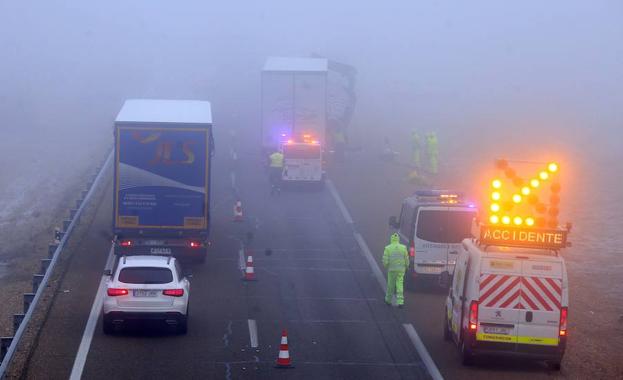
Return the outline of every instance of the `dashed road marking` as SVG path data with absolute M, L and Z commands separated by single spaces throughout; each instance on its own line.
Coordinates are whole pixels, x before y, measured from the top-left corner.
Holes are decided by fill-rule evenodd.
M 408 335 L 410 339 L 420 354 L 421 358 L 429 372 L 429 373 L 434 380 L 443 380 L 443 377 L 440 373 L 433 360 L 430 356 L 423 343 L 412 324 L 403 324 L 403 327 Z
M 353 226 L 353 233 L 356 240 L 372 270 L 381 288 L 386 292 L 386 280 L 381 270 L 361 234 L 354 229 L 354 223 L 352 218 L 335 187 L 331 180 L 327 180 L 326 184 L 343 216 L 347 223 Z M 410 324 L 402 324 L 432 378 L 436 380 L 443 379 L 438 369 L 416 331 L 414 327 Z
M 250 344 L 252 348 L 257 348 L 258 346 L 258 340 L 257 325 L 256 320 L 252 319 L 248 319 L 248 323 L 250 339 Z
M 102 275 L 96 296 L 93 302 L 87 323 L 74 362 L 70 376 L 70 380 L 77 380 L 81 379 L 84 368 L 97 323 L 102 307 L 106 283 L 108 276 Z M 114 243 L 110 249 L 108 258 L 105 266 L 105 270 L 112 269 L 114 258 Z

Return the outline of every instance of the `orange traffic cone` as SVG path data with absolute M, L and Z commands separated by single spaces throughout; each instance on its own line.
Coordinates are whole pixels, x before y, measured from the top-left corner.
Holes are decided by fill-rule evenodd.
M 255 281 L 256 279 L 254 270 L 252 254 L 247 257 L 245 272 L 244 275 L 244 280 L 247 281 Z
M 291 368 L 293 367 L 289 352 L 287 335 L 287 331 L 284 329 L 282 333 L 280 348 L 279 354 L 276 363 L 276 368 Z
M 234 205 L 233 211 L 234 221 L 242 221 L 243 219 L 242 204 L 240 200 L 238 200 Z

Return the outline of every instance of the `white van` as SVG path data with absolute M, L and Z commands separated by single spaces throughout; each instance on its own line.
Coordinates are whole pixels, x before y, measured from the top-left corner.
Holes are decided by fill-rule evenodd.
M 565 351 L 567 334 L 568 287 L 565 263 L 555 250 L 479 245 L 476 239 L 465 239 L 461 245 L 451 287 L 447 298 L 444 328 L 444 338 L 454 342 L 462 352 L 463 364 L 469 365 L 475 355 L 497 355 L 520 356 L 546 361 L 551 368 L 558 370 Z
M 412 286 L 414 278 L 431 278 L 439 281 L 442 286 L 448 286 L 453 272 L 461 241 L 471 235 L 472 220 L 476 217 L 477 210 L 473 204 L 464 202 L 460 193 L 446 190 L 420 190 L 404 200 L 399 217 L 390 217 L 389 224 L 396 229 L 403 244 L 407 245 L 411 260 L 410 272 L 405 278 L 407 285 Z

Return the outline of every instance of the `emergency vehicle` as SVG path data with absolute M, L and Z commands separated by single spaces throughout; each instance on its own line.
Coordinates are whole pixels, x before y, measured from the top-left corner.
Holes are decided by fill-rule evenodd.
M 282 175 L 282 180 L 286 183 L 304 182 L 321 184 L 324 179 L 322 146 L 318 140 L 314 140 L 311 135 L 307 134 L 296 140 L 292 139 L 283 142 L 282 148 L 284 159 L 284 165 Z
M 568 283 L 565 261 L 560 255 L 560 251 L 569 245 L 566 239 L 571 226 L 559 227 L 543 218 L 526 215 L 526 211 L 507 207 L 500 208 L 493 206 L 486 222 L 474 221 L 471 238 L 464 239 L 460 246 L 452 283 L 446 301 L 444 321 L 444 338 L 455 343 L 461 352 L 463 364 L 470 365 L 476 355 L 490 355 L 519 356 L 545 361 L 551 368 L 559 370 L 565 350 L 567 337 Z M 511 188 L 509 199 L 521 191 L 521 186 L 502 186 L 500 179 L 492 181 L 491 204 L 504 203 L 503 189 Z M 541 176 L 540 184 L 532 187 L 533 193 L 551 174 Z M 554 219 L 558 213 L 543 213 Z
M 419 190 L 403 201 L 399 217 L 392 216 L 389 220 L 390 226 L 396 229 L 402 243 L 408 246 L 410 258 L 410 267 L 405 279 L 407 287 L 413 287 L 415 278 L 436 280 L 444 287 L 448 286 L 453 272 L 461 241 L 471 235 L 471 224 L 477 213 L 475 204 L 465 201 L 463 196 L 460 192 L 445 190 Z

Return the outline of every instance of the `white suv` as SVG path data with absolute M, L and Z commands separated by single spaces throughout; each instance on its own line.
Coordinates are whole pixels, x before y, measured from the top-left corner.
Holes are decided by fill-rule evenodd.
M 116 325 L 120 325 L 129 320 L 163 320 L 167 325 L 176 327 L 176 331 L 181 334 L 185 334 L 187 330 L 188 309 L 190 284 L 187 278 L 182 273 L 178 262 L 174 257 L 156 256 L 123 256 L 119 260 L 114 271 L 107 273 L 111 276 L 107 283 L 107 291 L 103 304 L 103 330 L 106 335 L 114 332 Z

